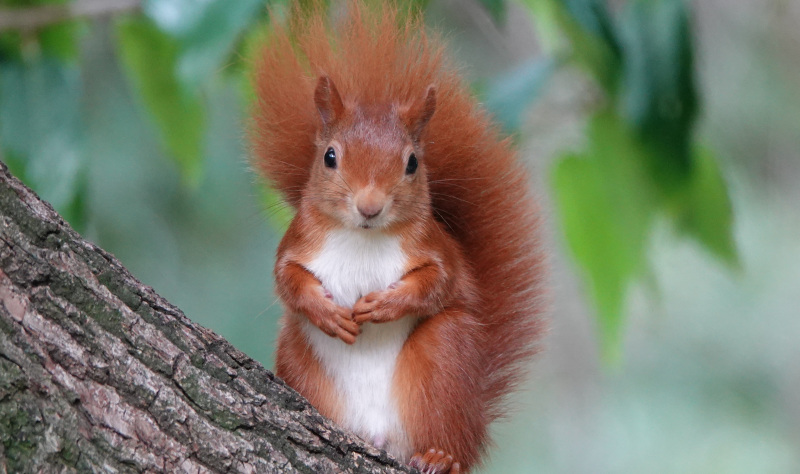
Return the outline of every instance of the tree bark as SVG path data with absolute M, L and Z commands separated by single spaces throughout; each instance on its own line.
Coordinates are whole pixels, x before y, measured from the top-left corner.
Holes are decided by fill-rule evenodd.
M 381 451 L 338 428 L 278 378 L 216 334 L 191 322 L 181 311 L 135 279 L 113 256 L 80 237 L 44 202 L 8 173 L 7 167 L 0 162 L 0 472 L 413 472 Z

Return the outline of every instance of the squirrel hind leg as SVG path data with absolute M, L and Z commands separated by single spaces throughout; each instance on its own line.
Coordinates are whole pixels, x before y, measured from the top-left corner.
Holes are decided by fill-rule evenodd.
M 405 459 L 418 450 L 424 455 L 414 457 L 415 463 L 424 463 L 425 468 L 437 473 L 464 472 L 477 463 L 486 443 L 488 419 L 480 385 L 484 371 L 479 344 L 481 327 L 473 316 L 457 308 L 446 308 L 441 312 L 420 322 L 408 338 L 398 359 L 394 382 L 394 390 L 398 401 L 401 420 L 411 448 Z M 452 455 L 451 463 L 459 462 L 455 472 L 452 467 L 433 468 L 448 455 Z M 437 456 L 440 449 L 444 451 L 441 458 L 433 463 L 427 462 L 424 456 Z
M 460 464 L 454 461 L 453 456 L 435 448 L 432 448 L 423 454 L 419 452 L 413 456 L 409 464 L 412 467 L 416 468 L 424 474 L 461 474 L 461 469 Z

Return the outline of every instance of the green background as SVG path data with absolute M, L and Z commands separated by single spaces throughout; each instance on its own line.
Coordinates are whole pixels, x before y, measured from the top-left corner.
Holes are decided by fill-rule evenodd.
M 515 138 L 545 211 L 545 242 L 551 256 L 551 327 L 531 368 L 530 382 L 515 398 L 517 409 L 508 421 L 495 425 L 496 442 L 483 472 L 694 473 L 800 472 L 800 311 L 797 304 L 800 287 L 800 159 L 800 4 L 791 0 L 724 0 L 614 2 L 529 0 L 524 2 L 433 0 L 425 3 L 427 24 L 446 33 L 451 49 L 482 100 Z M 143 2 L 142 14 L 121 13 L 30 33 L 0 32 L 0 148 L 4 161 L 87 237 L 117 256 L 137 277 L 184 310 L 190 318 L 218 332 L 270 368 L 280 308 L 272 289 L 272 266 L 283 218 L 250 168 L 245 134 L 249 96 L 244 78 L 251 48 L 266 31 L 263 1 L 153 0 Z M 0 7 L 48 3 L 3 0 Z

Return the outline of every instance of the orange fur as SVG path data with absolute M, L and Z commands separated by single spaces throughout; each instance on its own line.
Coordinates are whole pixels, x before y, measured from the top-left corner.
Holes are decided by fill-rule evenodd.
M 406 430 L 415 450 L 445 449 L 467 470 L 478 463 L 487 443 L 487 424 L 503 414 L 503 400 L 519 380 L 541 330 L 543 255 L 537 241 L 538 211 L 528 188 L 528 177 L 508 139 L 503 139 L 485 111 L 478 105 L 454 67 L 444 60 L 442 42 L 427 35 L 419 19 L 388 6 L 376 12 L 357 2 L 349 2 L 346 18 L 329 24 L 320 6 L 304 12 L 295 7 L 289 27 L 273 22 L 274 33 L 258 59 L 256 81 L 257 100 L 252 127 L 256 167 L 298 212 L 279 249 L 276 270 L 278 292 L 290 312 L 279 340 L 278 375 L 310 399 L 325 414 L 341 422 L 334 394 L 321 396 L 321 391 L 333 390 L 323 371 L 309 357 L 308 347 L 291 318 L 294 313 L 306 314 L 314 324 L 338 338 L 343 326 L 318 280 L 302 268 L 317 252 L 327 232 L 342 224 L 336 218 L 346 211 L 330 197 L 342 194 L 343 185 L 326 177 L 318 159 L 330 145 L 342 156 L 341 179 L 355 193 L 371 187 L 395 193 L 397 220 L 386 230 L 400 236 L 410 261 L 400 286 L 363 297 L 352 309 L 355 322 L 390 320 L 408 314 L 425 316 L 411 333 L 402 349 L 394 377 L 395 393 Z M 420 176 L 412 181 L 393 184 L 411 149 L 420 156 Z M 332 126 L 320 117 L 321 108 L 337 116 Z M 324 75 L 336 88 L 334 94 L 317 80 Z M 343 108 L 335 101 L 340 94 Z
M 276 370 L 287 383 L 301 393 L 321 412 L 333 419 L 338 419 L 340 414 L 340 405 L 331 381 L 313 355 L 312 350 L 302 336 L 301 332 L 298 328 L 300 315 L 289 315 L 285 318 L 277 349 L 278 354 Z M 291 364 L 291 367 L 285 367 L 284 364 Z

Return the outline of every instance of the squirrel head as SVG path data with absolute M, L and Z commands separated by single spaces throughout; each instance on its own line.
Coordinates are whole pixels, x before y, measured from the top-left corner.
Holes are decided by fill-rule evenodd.
M 322 76 L 318 81 L 314 95 L 314 100 L 320 119 L 317 137 L 316 155 L 303 197 L 305 202 L 344 227 L 387 230 L 401 227 L 432 215 L 428 186 L 423 143 L 420 139 L 436 109 L 436 90 L 430 85 L 424 94 L 409 104 L 345 104 L 330 77 Z

